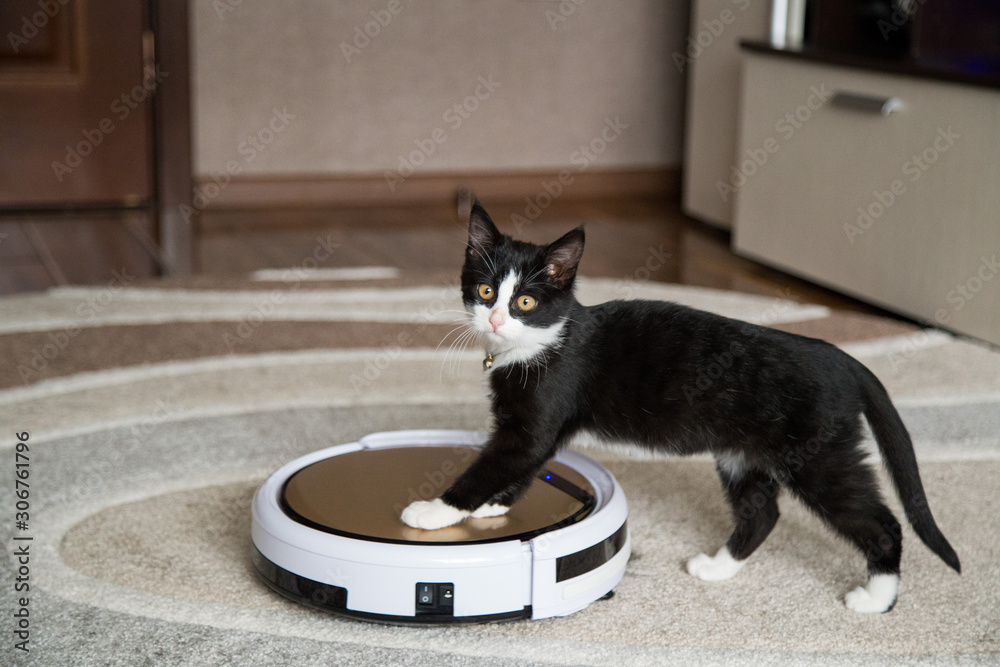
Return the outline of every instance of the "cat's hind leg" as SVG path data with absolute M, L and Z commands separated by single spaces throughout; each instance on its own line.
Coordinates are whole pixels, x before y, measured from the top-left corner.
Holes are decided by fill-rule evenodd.
M 779 516 L 777 501 L 779 486 L 768 474 L 759 471 L 744 469 L 738 466 L 726 465 L 726 461 L 719 461 L 718 468 L 728 499 L 731 504 L 736 525 L 731 536 L 715 556 L 700 554 L 687 561 L 687 572 L 705 581 L 719 581 L 731 578 L 745 565 L 746 560 L 766 538 L 773 528 Z
M 890 611 L 895 604 L 898 592 L 901 552 L 901 530 L 899 522 L 884 503 L 873 470 L 857 456 L 840 458 L 835 466 L 812 466 L 805 476 L 793 482 L 792 490 L 831 527 L 861 550 L 867 560 L 868 580 L 865 586 L 856 588 L 845 596 L 845 605 L 854 611 L 868 613 L 882 613 Z

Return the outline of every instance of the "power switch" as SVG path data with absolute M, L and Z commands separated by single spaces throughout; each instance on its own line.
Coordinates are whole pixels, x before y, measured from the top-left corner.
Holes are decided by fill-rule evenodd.
M 436 600 L 435 592 L 436 586 L 435 584 L 427 583 L 417 583 L 417 606 L 427 609 L 434 608 Z
M 452 616 L 454 612 L 454 583 L 425 583 L 421 582 L 416 584 L 416 615 L 421 616 Z

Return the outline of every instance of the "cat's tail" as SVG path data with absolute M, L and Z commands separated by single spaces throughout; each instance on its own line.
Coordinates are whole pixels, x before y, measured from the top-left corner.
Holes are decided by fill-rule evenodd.
M 957 572 L 962 572 L 958 556 L 935 522 L 928 504 L 919 474 L 911 439 L 905 426 L 883 385 L 874 374 L 858 361 L 854 365 L 855 375 L 860 383 L 865 403 L 864 411 L 903 506 L 908 520 L 926 546 Z

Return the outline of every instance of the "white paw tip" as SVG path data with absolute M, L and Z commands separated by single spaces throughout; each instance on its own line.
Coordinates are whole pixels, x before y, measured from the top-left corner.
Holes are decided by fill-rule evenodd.
M 727 548 L 723 547 L 714 557 L 702 553 L 690 559 L 687 563 L 687 573 L 704 581 L 722 581 L 732 577 L 741 570 L 746 562 L 733 559 Z
M 497 504 L 484 504 L 471 513 L 472 518 L 484 518 L 501 516 L 505 514 L 509 511 L 510 507 Z
M 446 527 L 457 523 L 469 515 L 469 512 L 461 510 L 446 504 L 442 499 L 438 498 L 430 501 L 415 501 L 402 511 L 401 520 L 409 526 L 426 530 L 434 530 Z
M 859 587 L 845 595 L 845 603 L 848 609 L 861 613 L 883 613 L 889 611 L 895 603 L 897 596 L 899 579 L 898 575 L 883 574 L 872 576 L 865 587 Z

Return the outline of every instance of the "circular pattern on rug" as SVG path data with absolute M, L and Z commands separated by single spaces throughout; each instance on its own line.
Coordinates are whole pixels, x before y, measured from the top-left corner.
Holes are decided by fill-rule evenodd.
M 122 655 L 144 655 L 150 645 L 162 656 L 238 656 L 246 665 L 309 645 L 313 653 L 347 665 L 351 658 L 402 662 L 417 654 L 440 664 L 498 659 L 556 664 L 658 664 L 669 660 L 877 664 L 906 656 L 944 662 L 1000 652 L 1000 500 L 995 480 L 1000 478 L 1000 354 L 983 345 L 890 322 L 759 297 L 649 284 L 635 296 L 662 298 L 833 340 L 872 368 L 889 388 L 914 438 L 924 482 L 937 521 L 963 559 L 963 575 L 954 575 L 905 527 L 901 599 L 891 615 L 863 616 L 844 609 L 843 595 L 864 580 L 864 560 L 791 498 L 781 498 L 782 516 L 774 532 L 737 577 L 720 585 L 701 582 L 683 572 L 687 557 L 715 549 L 728 535 L 731 520 L 712 463 L 704 458 L 647 461 L 616 452 L 586 451 L 612 469 L 629 499 L 634 554 L 615 596 L 570 617 L 505 625 L 423 629 L 385 627 L 343 620 L 291 604 L 260 585 L 249 564 L 249 500 L 257 484 L 277 467 L 299 455 L 381 430 L 424 428 L 488 429 L 490 418 L 481 389 L 480 353 L 434 348 L 451 327 L 441 318 L 419 316 L 440 288 L 307 290 L 292 295 L 230 353 L 221 348 L 263 291 L 228 292 L 230 301 L 211 291 L 133 289 L 70 338 L 54 357 L 20 382 L 43 340 L 64 332 L 73 312 L 95 294 L 73 290 L 0 301 L 8 386 L 0 390 L 0 416 L 18 432 L 30 431 L 32 478 L 32 585 L 36 656 L 48 664 L 107 663 L 106 637 L 112 637 Z M 146 326 L 150 350 L 135 342 L 119 357 L 113 333 Z M 581 299 L 593 303 L 615 296 L 614 281 L 583 281 Z M 3 539 L 12 544 L 12 527 L 2 525 Z M 256 646 L 259 657 L 247 655 L 241 647 Z M 317 335 L 328 322 L 334 337 Z M 438 311 L 457 307 L 445 298 Z

